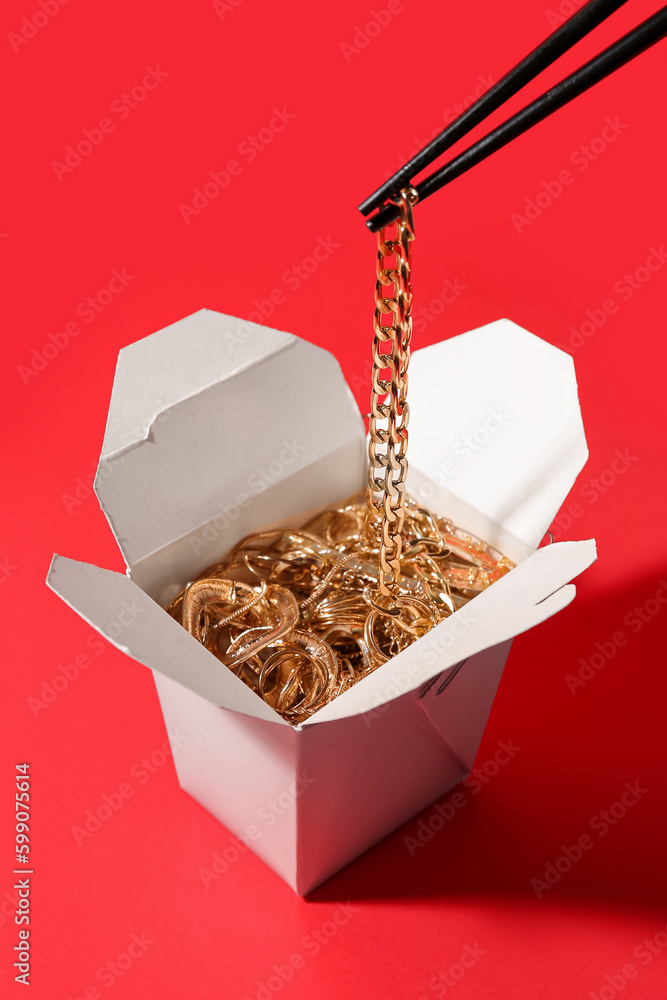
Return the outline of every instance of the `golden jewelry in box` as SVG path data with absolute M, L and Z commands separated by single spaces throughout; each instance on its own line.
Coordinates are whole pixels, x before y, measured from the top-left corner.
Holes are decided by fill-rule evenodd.
M 408 421 L 407 384 L 412 324 L 411 243 L 414 238 L 412 211 L 417 193 L 410 187 L 401 193 L 399 218 L 393 240 L 382 229 L 378 235 L 375 302 L 371 410 L 369 417 L 369 475 L 367 489 L 341 506 L 317 514 L 299 530 L 274 530 L 248 535 L 236 545 L 226 559 L 206 568 L 177 595 L 166 610 L 189 632 L 289 722 L 296 725 L 412 643 L 514 567 L 508 559 L 406 496 Z

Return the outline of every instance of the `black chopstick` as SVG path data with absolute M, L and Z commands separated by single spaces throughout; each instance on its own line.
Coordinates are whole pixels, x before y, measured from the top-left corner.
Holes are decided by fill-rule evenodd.
M 667 35 L 667 5 L 531 103 L 416 186 L 420 202 L 542 120 L 588 89 Z M 392 204 L 386 204 L 365 223 L 374 233 L 398 217 L 398 209 Z M 446 133 L 442 134 L 416 156 L 411 163 L 426 155 Z M 395 177 L 401 177 L 403 186 L 410 183 L 410 175 L 403 172 L 411 165 L 407 164 Z M 367 205 L 375 195 L 362 204 Z M 383 185 L 376 194 L 387 186 Z
M 590 0 L 587 4 L 570 18 L 506 74 L 370 196 L 360 204 L 359 211 L 366 216 L 390 197 L 395 197 L 416 175 L 510 98 L 542 71 L 628 0 Z

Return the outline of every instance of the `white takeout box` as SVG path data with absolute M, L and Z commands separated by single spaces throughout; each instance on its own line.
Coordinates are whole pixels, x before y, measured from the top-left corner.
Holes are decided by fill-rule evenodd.
M 189 578 L 223 556 L 242 536 L 278 522 L 300 526 L 310 512 L 348 497 L 366 484 L 367 454 L 363 420 L 334 356 L 300 338 L 207 310 L 202 310 L 120 351 L 95 489 L 125 559 L 127 576 L 55 555 L 47 584 L 110 642 L 152 670 L 168 732 L 187 736 L 173 757 L 180 785 L 302 895 L 461 781 L 471 770 L 513 637 L 550 617 L 572 601 L 576 588 L 568 583 L 595 560 L 594 541 L 564 542 L 537 548 L 587 457 L 572 358 L 505 319 L 413 353 L 410 365 L 410 493 L 515 560 L 517 567 L 421 639 L 294 729 L 162 610 Z

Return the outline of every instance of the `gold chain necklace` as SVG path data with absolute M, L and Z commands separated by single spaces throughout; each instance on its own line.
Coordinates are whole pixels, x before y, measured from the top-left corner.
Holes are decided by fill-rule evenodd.
M 406 494 L 409 407 L 407 400 L 412 318 L 411 247 L 414 237 L 412 210 L 418 196 L 413 188 L 405 188 L 397 202 L 399 220 L 378 232 L 377 249 L 368 481 L 366 490 L 316 515 L 300 529 L 259 532 L 244 537 L 223 560 L 206 568 L 183 588 L 166 609 L 192 635 L 289 722 L 296 725 L 393 657 L 514 567 L 509 560 L 439 515 L 430 512 Z

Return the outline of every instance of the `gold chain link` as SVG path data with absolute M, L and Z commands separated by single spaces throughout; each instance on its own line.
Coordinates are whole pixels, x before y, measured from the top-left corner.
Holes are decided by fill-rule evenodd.
M 400 214 L 390 239 L 387 226 L 378 233 L 376 272 L 371 407 L 369 418 L 369 468 L 366 488 L 337 507 L 315 513 L 300 529 L 268 529 L 243 537 L 223 560 L 208 567 L 177 594 L 166 610 L 289 723 L 297 726 L 461 608 L 512 568 L 509 560 L 406 495 L 409 408 L 407 400 L 412 324 L 411 245 L 414 239 L 412 211 L 418 192 L 407 186 L 396 203 Z
M 369 424 L 369 470 L 366 488 L 336 507 L 319 511 L 299 529 L 268 529 L 243 537 L 223 560 L 206 568 L 174 597 L 166 611 L 289 723 L 298 726 L 331 700 L 362 680 L 512 569 L 511 562 L 440 515 L 432 514 L 406 495 L 408 427 L 408 371 L 412 329 L 411 244 L 414 239 L 412 209 L 418 198 L 415 190 L 407 186 L 396 203 L 400 213 L 392 239 L 383 228 L 378 235 L 375 301 L 371 409 Z
M 395 597 L 400 577 L 400 563 L 405 506 L 409 409 L 407 401 L 409 356 L 412 327 L 411 244 L 414 238 L 412 209 L 419 197 L 413 187 L 402 190 L 398 204 L 400 212 L 393 239 L 387 237 L 387 226 L 378 232 L 375 299 L 371 409 L 369 421 L 369 465 L 367 495 L 368 526 L 379 550 L 378 598 L 386 600 Z M 385 259 L 393 256 L 391 267 L 385 267 Z M 381 377 L 388 368 L 389 378 Z

